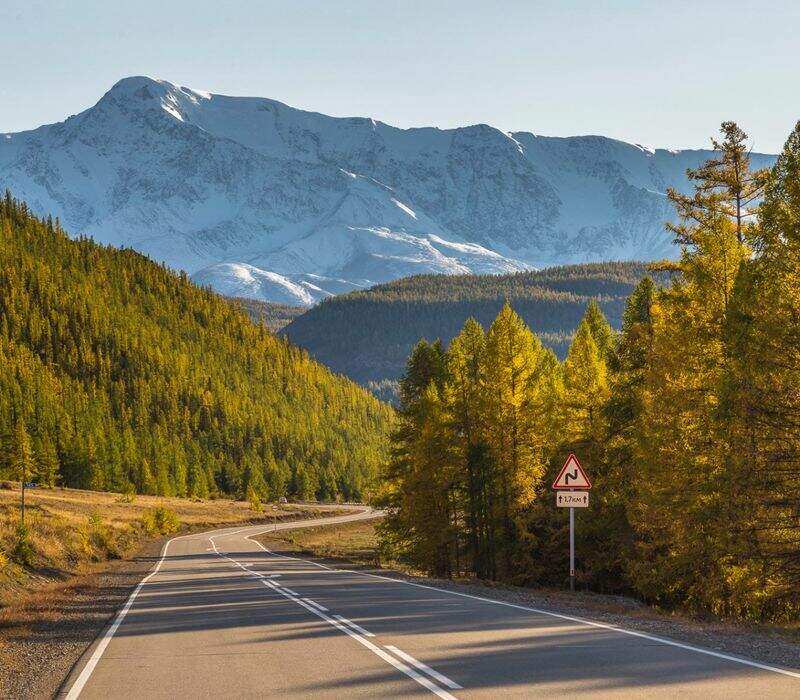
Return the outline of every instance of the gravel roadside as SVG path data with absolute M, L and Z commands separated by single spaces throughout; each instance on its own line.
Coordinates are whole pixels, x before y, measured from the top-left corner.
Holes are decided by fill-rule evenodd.
M 132 589 L 153 567 L 159 556 L 165 538 L 147 541 L 132 558 L 112 562 L 100 572 L 77 577 L 64 587 L 56 589 L 49 595 L 33 595 L 22 613 L 31 615 L 32 623 L 13 624 L 0 629 L 0 697 L 27 700 L 53 697 L 77 660 L 127 599 Z

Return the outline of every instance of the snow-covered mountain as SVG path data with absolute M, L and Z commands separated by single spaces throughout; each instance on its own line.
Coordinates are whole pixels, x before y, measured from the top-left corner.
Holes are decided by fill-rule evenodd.
M 548 265 L 595 260 L 654 259 L 675 254 L 663 224 L 673 214 L 664 194 L 667 187 L 686 188 L 685 170 L 707 159 L 710 152 L 653 150 L 598 136 L 551 138 L 522 132 L 509 134 L 484 124 L 445 131 L 434 128 L 400 129 L 366 118 L 336 118 L 295 109 L 270 99 L 219 96 L 140 76 L 121 80 L 93 107 L 63 122 L 20 133 L 0 135 L 0 188 L 8 188 L 38 213 L 58 215 L 67 230 L 111 244 L 135 248 L 225 293 L 306 305 L 329 295 L 415 273 L 501 273 Z M 774 156 L 754 155 L 754 166 L 771 165 Z

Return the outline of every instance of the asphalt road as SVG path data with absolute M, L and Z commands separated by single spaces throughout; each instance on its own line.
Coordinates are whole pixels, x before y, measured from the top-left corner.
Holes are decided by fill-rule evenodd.
M 433 696 L 467 698 L 529 697 L 654 698 L 800 698 L 800 675 L 676 643 L 541 611 L 358 572 L 334 569 L 310 561 L 271 553 L 250 537 L 269 529 L 263 525 L 192 535 L 171 540 L 157 570 L 142 582 L 115 620 L 80 661 L 61 694 L 70 698 L 212 698 L 305 697 L 324 698 Z M 319 524 L 317 520 L 280 524 L 278 529 Z M 366 513 L 325 520 L 329 522 L 369 517 Z

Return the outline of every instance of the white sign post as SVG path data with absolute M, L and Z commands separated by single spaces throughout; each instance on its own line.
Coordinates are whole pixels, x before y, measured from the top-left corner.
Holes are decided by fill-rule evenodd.
M 571 452 L 564 465 L 552 485 L 553 489 L 557 491 L 556 500 L 557 507 L 569 507 L 570 535 L 570 561 L 569 565 L 570 585 L 570 591 L 575 592 L 575 544 L 574 509 L 578 507 L 585 508 L 589 504 L 588 491 L 592 485 L 575 455 Z

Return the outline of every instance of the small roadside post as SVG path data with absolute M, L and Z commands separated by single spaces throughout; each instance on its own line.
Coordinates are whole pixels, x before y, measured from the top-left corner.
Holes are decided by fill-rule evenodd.
M 575 533 L 574 508 L 587 508 L 589 504 L 589 497 L 588 490 L 593 487 L 575 454 L 571 452 L 551 487 L 556 491 L 556 507 L 569 507 L 570 541 L 569 574 L 570 582 L 570 591 L 575 592 Z
M 273 508 L 273 531 L 276 532 L 277 530 L 277 517 L 278 505 L 274 504 L 272 508 Z

